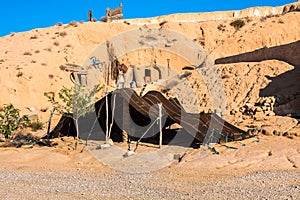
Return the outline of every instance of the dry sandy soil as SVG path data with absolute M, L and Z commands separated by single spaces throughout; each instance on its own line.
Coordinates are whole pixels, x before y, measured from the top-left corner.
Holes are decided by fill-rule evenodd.
M 300 173 L 299 169 L 300 163 L 300 156 L 299 139 L 292 139 L 276 136 L 262 136 L 258 139 L 254 138 L 243 141 L 244 146 L 239 143 L 227 143 L 230 148 L 219 145 L 214 146 L 221 153 L 217 155 L 209 151 L 189 148 L 179 164 L 175 159 L 172 164 L 157 171 L 146 173 L 128 173 L 114 170 L 96 160 L 86 149 L 80 154 L 81 144 L 79 150 L 73 151 L 74 139 L 64 137 L 64 141 L 56 140 L 59 144 L 55 147 L 9 148 L 2 149 L 0 156 L 0 167 L 1 187 L 0 194 L 2 199 L 59 199 L 158 199 L 245 199 L 300 199 Z M 150 147 L 141 145 L 136 154 Z
M 0 195 L 2 199 L 159 199 L 300 199 L 300 128 L 298 120 L 291 117 L 291 110 L 298 109 L 300 94 L 297 82 L 299 65 L 295 66 L 283 59 L 275 59 L 251 62 L 228 63 L 216 65 L 220 71 L 226 94 L 227 107 L 226 120 L 245 130 L 255 127 L 259 130 L 259 136 L 239 143 L 228 143 L 227 146 L 215 145 L 216 150 L 221 154 L 214 154 L 210 151 L 189 148 L 180 162 L 175 161 L 169 166 L 154 172 L 139 174 L 131 174 L 118 171 L 102 164 L 90 154 L 87 148 L 80 154 L 81 144 L 77 150 L 73 150 L 74 142 L 72 138 L 55 139 L 58 145 L 54 147 L 15 147 L 0 148 Z M 44 96 L 44 91 L 57 93 L 62 86 L 71 87 L 72 83 L 69 79 L 69 73 L 61 70 L 59 66 L 69 63 L 81 64 L 92 50 L 107 39 L 121 32 L 146 27 L 163 28 L 177 31 L 197 42 L 207 51 L 212 60 L 253 51 L 263 48 L 277 47 L 299 41 L 300 12 L 281 13 L 289 6 L 273 9 L 268 7 L 221 13 L 187 14 L 171 15 L 148 19 L 123 20 L 111 23 L 90 22 L 86 23 L 72 23 L 65 25 L 33 30 L 21 33 L 14 33 L 0 38 L 0 80 L 1 94 L 0 105 L 11 102 L 25 114 L 36 116 L 45 123 L 49 116 L 51 105 Z M 200 100 L 199 109 L 207 111 L 210 107 L 209 97 L 203 93 L 201 81 L 194 81 L 192 85 Z M 242 17 L 247 24 L 239 30 L 235 30 L 230 24 L 233 20 Z M 126 56 L 121 61 L 127 64 L 131 62 L 140 63 L 142 58 L 134 54 L 129 62 Z M 157 62 L 165 65 L 163 55 L 157 54 Z M 186 64 L 177 59 L 175 63 L 171 63 L 175 68 Z M 142 145 L 138 151 L 147 151 L 147 145 Z M 299 57 L 289 58 L 299 63 Z M 59 118 L 55 117 L 53 127 Z M 116 144 L 125 149 L 124 144 Z M 294 3 L 296 9 L 300 3 Z M 269 17 L 263 16 L 269 12 Z

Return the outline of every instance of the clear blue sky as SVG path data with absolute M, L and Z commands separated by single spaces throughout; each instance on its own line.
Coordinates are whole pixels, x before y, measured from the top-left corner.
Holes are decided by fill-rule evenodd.
M 82 20 L 87 21 L 87 13 L 89 9 L 93 10 L 94 17 L 99 20 L 105 13 L 105 8 L 108 7 L 113 8 L 117 7 L 121 1 L 123 5 L 124 18 L 132 18 L 149 17 L 174 13 L 191 12 L 217 11 L 243 9 L 244 8 L 256 6 L 277 6 L 297 1 L 295 0 L 167 0 L 101 0 L 21 0 L 3 0 L 0 4 L 0 36 L 4 36 L 13 32 L 17 32 L 30 30 L 36 28 L 51 26 L 58 22 L 67 23 L 73 20 L 80 21 Z

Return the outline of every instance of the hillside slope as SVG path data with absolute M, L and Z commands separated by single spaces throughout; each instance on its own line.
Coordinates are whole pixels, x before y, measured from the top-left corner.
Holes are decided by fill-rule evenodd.
M 217 13 L 183 14 L 171 15 L 147 19 L 126 20 L 110 23 L 95 22 L 81 23 L 72 23 L 65 25 L 33 30 L 27 32 L 15 33 L 0 38 L 0 80 L 1 94 L 0 105 L 11 102 L 25 114 L 37 114 L 44 122 L 48 118 L 50 106 L 43 94 L 50 91 L 56 93 L 62 86 L 71 87 L 72 83 L 69 79 L 69 73 L 61 70 L 59 66 L 69 63 L 79 64 L 83 63 L 89 53 L 101 43 L 112 36 L 126 31 L 140 28 L 144 26 L 161 28 L 173 30 L 183 34 L 202 45 L 213 60 L 224 57 L 242 54 L 266 47 L 274 47 L 300 41 L 300 13 L 295 11 L 299 8 L 299 2 L 290 5 L 274 8 L 267 7 L 246 9 L 242 11 L 237 11 Z M 269 60 L 260 62 L 248 62 L 217 65 L 221 72 L 227 96 L 227 110 L 236 112 L 247 103 L 255 104 L 262 96 L 260 92 L 272 81 L 266 77 L 277 77 L 288 72 L 296 67 L 281 61 Z M 238 18 L 243 18 L 246 24 L 238 31 L 229 24 Z M 199 98 L 203 99 L 199 109 L 209 110 L 209 100 L 199 90 Z M 293 96 L 287 102 L 286 97 L 284 103 L 289 103 L 299 97 L 299 91 L 294 91 Z M 204 87 L 198 84 L 195 88 Z M 31 112 L 27 109 L 32 107 Z M 270 94 L 267 96 L 277 96 Z

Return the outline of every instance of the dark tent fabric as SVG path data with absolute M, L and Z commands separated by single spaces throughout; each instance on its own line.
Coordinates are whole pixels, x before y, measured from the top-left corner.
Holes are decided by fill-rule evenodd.
M 93 132 L 93 134 L 102 134 L 106 132 L 106 118 L 108 115 L 108 122 L 109 126 L 112 125 L 111 130 L 111 138 L 115 141 L 119 142 L 122 141 L 122 132 L 124 131 L 133 137 L 140 138 L 147 128 L 151 128 L 151 131 L 154 135 L 159 133 L 159 127 L 157 122 L 156 125 L 150 127 L 155 121 L 159 115 L 159 109 L 158 104 L 162 104 L 162 112 L 163 130 L 175 123 L 179 124 L 186 132 L 201 142 L 205 142 L 206 137 L 209 132 L 210 142 L 225 142 L 245 139 L 250 137 L 249 133 L 246 132 L 225 121 L 215 113 L 200 113 L 196 114 L 186 112 L 179 102 L 176 98 L 167 99 L 164 95 L 156 91 L 151 91 L 147 93 L 142 97 L 137 94 L 134 90 L 127 88 L 125 89 L 119 89 L 110 93 L 105 97 L 95 103 L 95 108 L 94 119 L 96 115 L 102 133 L 99 133 L 99 130 Z M 50 138 L 62 136 L 74 136 L 76 132 L 74 121 L 70 115 L 63 115 L 60 121 L 50 134 Z M 87 121 L 91 123 L 92 119 L 86 118 Z M 106 113 L 106 107 L 109 108 Z M 106 100 L 108 106 L 106 106 Z
M 63 114 L 58 123 L 55 127 L 49 134 L 42 138 L 43 139 L 51 139 L 59 137 L 68 136 L 76 136 L 76 130 L 74 120 L 72 116 L 72 114 Z
M 246 132 L 225 121 L 215 113 L 202 113 L 194 114 L 186 112 L 177 99 L 167 99 L 162 93 L 155 91 L 151 91 L 141 97 L 132 89 L 127 88 L 125 89 L 119 89 L 112 92 L 107 95 L 108 103 L 108 121 L 110 125 L 112 122 L 112 111 L 114 108 L 115 115 L 113 122 L 113 129 L 115 134 L 119 131 L 119 136 L 123 129 L 132 136 L 139 137 L 145 132 L 145 128 L 141 132 L 140 127 L 148 127 L 159 114 L 159 110 L 157 104 L 161 104 L 163 109 L 163 113 L 162 117 L 165 122 L 162 128 L 165 128 L 174 123 L 180 124 L 184 130 L 201 142 L 204 142 L 205 138 L 208 133 L 214 138 L 211 142 L 218 142 L 222 141 L 226 142 L 245 139 L 250 137 L 249 133 Z M 106 128 L 106 98 L 103 98 L 95 103 L 95 109 L 99 116 L 98 120 L 101 127 L 105 132 Z M 158 126 L 156 126 L 153 131 L 158 133 L 159 131 Z M 114 98 L 116 99 L 115 108 L 113 106 Z M 136 124 L 138 126 L 132 126 L 132 124 Z

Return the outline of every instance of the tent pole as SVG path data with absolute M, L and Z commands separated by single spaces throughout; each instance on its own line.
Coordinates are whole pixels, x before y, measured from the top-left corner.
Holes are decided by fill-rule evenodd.
M 105 96 L 106 102 L 106 141 L 107 143 L 109 138 L 108 137 L 108 130 L 109 132 L 108 128 L 109 130 L 108 123 L 108 116 L 109 118 L 108 113 L 108 104 L 107 89 L 107 85 L 106 88 L 106 93 L 105 91 L 106 98 Z
M 159 148 L 163 147 L 162 146 L 162 105 L 160 104 L 158 104 L 159 108 L 159 129 L 160 133 L 159 142 Z

